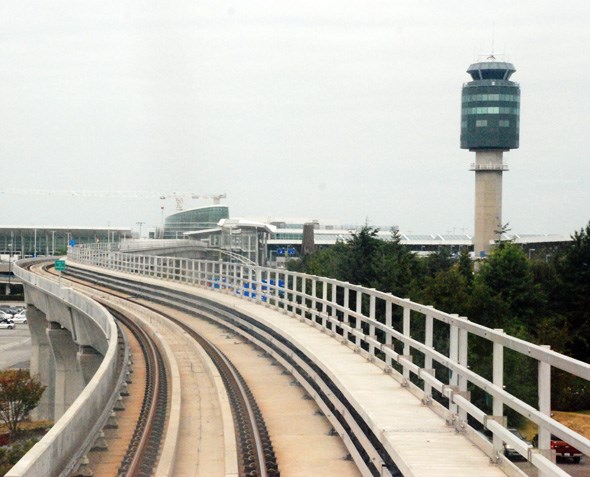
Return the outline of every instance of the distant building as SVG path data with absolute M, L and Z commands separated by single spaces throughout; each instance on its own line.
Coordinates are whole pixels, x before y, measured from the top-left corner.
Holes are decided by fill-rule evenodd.
M 166 217 L 165 222 L 163 236 L 164 239 L 177 239 L 184 238 L 184 234 L 188 232 L 192 232 L 215 228 L 221 219 L 229 219 L 229 211 L 227 205 L 208 205 L 178 212 Z
M 4 259 L 9 256 L 21 258 L 33 257 L 41 255 L 48 255 L 65 254 L 68 244 L 75 243 L 118 242 L 126 238 L 130 238 L 132 233 L 130 228 L 67 226 L 0 226 L 0 258 Z

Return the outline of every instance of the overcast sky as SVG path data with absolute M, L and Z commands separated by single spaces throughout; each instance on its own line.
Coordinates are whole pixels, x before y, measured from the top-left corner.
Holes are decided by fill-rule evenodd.
M 586 225 L 590 217 L 590 164 L 587 143 L 590 131 L 590 4 L 587 0 L 549 1 L 302 1 L 137 1 L 103 0 L 98 2 L 3 0 L 0 4 L 0 189 L 188 191 L 203 194 L 227 193 L 231 216 L 333 218 L 342 223 L 396 224 L 405 232 L 424 233 L 473 232 L 474 173 L 468 170 L 475 154 L 459 149 L 461 85 L 468 80 L 467 67 L 493 50 L 499 58 L 513 62 L 517 70 L 512 79 L 521 85 L 520 149 L 504 154 L 511 171 L 504 174 L 503 220 L 517 233 L 570 233 Z M 159 199 L 79 199 L 0 194 L 0 225 L 117 225 L 137 228 L 138 220 L 152 226 L 161 223 Z M 174 202 L 165 201 L 165 214 L 174 212 Z M 189 200 L 187 207 L 208 203 Z

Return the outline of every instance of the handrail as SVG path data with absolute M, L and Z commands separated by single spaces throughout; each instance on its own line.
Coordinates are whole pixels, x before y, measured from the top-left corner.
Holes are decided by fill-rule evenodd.
M 497 459 L 502 450 L 502 441 L 510 444 L 547 475 L 563 475 L 562 471 L 544 455 L 549 449 L 549 436 L 553 433 L 590 456 L 590 440 L 563 425 L 551 417 L 550 402 L 550 369 L 554 367 L 590 382 L 590 364 L 577 360 L 543 347 L 486 327 L 449 313 L 383 292 L 329 278 L 236 263 L 106 252 L 85 244 L 71 249 L 68 259 L 80 263 L 128 273 L 191 284 L 256 302 L 309 321 L 341 340 L 388 372 L 400 368 L 405 383 L 422 393 L 424 401 L 429 402 L 434 389 L 449 399 L 447 419 L 454 422 L 458 429 L 466 427 L 468 414 L 494 434 L 493 457 Z M 503 387 L 503 356 L 506 348 L 536 361 L 538 369 L 539 410 L 511 394 Z M 504 421 L 504 405 L 539 425 L 540 452 L 534 452 L 497 421 Z M 488 341 L 493 347 L 493 379 L 486 379 L 469 368 L 468 359 L 469 335 Z M 467 391 L 468 385 L 480 388 L 492 399 L 495 416 L 490 416 L 470 402 Z M 433 328 L 435 322 L 448 333 L 449 350 L 445 353 L 433 348 Z M 449 377 L 438 377 L 431 371 L 435 363 L 447 369 Z M 411 332 L 418 324 L 424 332 L 421 341 Z M 424 365 L 415 364 L 412 355 L 420 357 Z M 421 380 L 420 388 L 411 381 L 412 376 Z M 401 324 L 401 330 L 394 327 L 394 315 Z

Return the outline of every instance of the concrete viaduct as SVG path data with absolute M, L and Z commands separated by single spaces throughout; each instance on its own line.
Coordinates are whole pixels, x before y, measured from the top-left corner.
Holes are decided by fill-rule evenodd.
M 467 475 L 525 475 L 503 456 L 503 443 L 508 443 L 545 476 L 569 475 L 556 466 L 549 447 L 550 434 L 556 434 L 590 456 L 590 440 L 551 418 L 550 379 L 552 367 L 590 381 L 590 365 L 475 323 L 468 319 L 374 290 L 326 278 L 237 263 L 151 255 L 143 250 L 130 253 L 114 249 L 112 244 L 77 245 L 68 252 L 67 265 L 104 273 L 122 282 L 190 292 L 211 312 L 246 330 L 259 326 L 273 342 L 283 342 L 312 369 L 317 369 L 325 381 L 313 384 L 301 383 L 320 404 L 320 395 L 339 399 L 334 406 L 346 422 L 331 420 L 363 475 L 388 475 L 388 461 L 404 475 L 462 475 L 450 464 L 456 459 Z M 88 450 L 95 442 L 119 398 L 124 374 L 116 369 L 117 330 L 113 317 L 99 303 L 53 280 L 36 275 L 26 268 L 28 262 L 20 261 L 14 271 L 24 284 L 33 348 L 31 369 L 48 386 L 36 416 L 56 419 L 56 425 L 6 476 L 70 475 Z M 527 404 L 504 389 L 504 349 L 523 354 L 538 364 L 538 407 Z M 491 380 L 477 374 L 469 368 L 467 346 L 472 338 L 489 341 L 493 356 L 493 375 Z M 505 408 L 511 408 L 539 426 L 539 448 L 529 446 L 506 429 Z M 494 405 L 491 416 L 471 403 L 469 390 L 474 385 L 485 392 Z M 359 447 L 366 440 L 383 450 L 367 459 L 379 466 L 371 468 Z M 448 335 L 449 349 L 444 352 L 434 348 L 434 331 Z M 280 361 L 282 354 L 269 347 L 268 351 Z M 472 426 L 491 433 L 491 441 Z M 239 325 L 240 319 L 255 325 Z

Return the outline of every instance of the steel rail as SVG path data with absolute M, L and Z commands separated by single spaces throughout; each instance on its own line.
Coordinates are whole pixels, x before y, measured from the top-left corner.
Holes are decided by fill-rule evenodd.
M 117 320 L 122 322 L 134 335 L 139 341 L 146 364 L 146 382 L 144 398 L 135 431 L 122 462 L 118 475 L 125 476 L 146 475 L 145 469 L 153 469 L 163 435 L 163 428 L 160 415 L 162 406 L 167 407 L 165 396 L 167 395 L 165 371 L 161 354 L 157 347 L 149 335 L 130 319 L 101 300 L 96 300 L 102 303 Z
M 210 357 L 218 369 L 228 392 L 235 423 L 238 431 L 237 442 L 241 454 L 237 456 L 242 464 L 243 471 L 241 475 L 251 477 L 279 477 L 280 475 L 274 450 L 262 415 L 251 392 L 242 376 L 228 358 L 214 345 L 193 329 L 179 320 L 157 308 L 126 294 L 111 288 L 105 282 L 100 282 L 100 287 L 95 283 L 89 284 L 88 279 L 74 278 L 70 272 L 67 279 L 104 292 L 107 287 L 110 293 L 120 298 L 155 312 L 178 325 L 198 343 Z M 109 309 L 116 317 L 117 313 L 111 309 Z M 108 308 L 108 304 L 102 304 Z
M 167 408 L 167 386 L 166 371 L 161 353 L 150 336 L 130 318 L 110 306 L 107 301 L 94 298 L 103 306 L 137 338 L 146 364 L 146 379 L 145 392 L 140 413 L 135 430 L 123 459 L 117 475 L 121 477 L 132 477 L 140 475 L 151 475 L 158 457 L 158 453 L 164 433 L 164 424 Z M 43 266 L 42 271 L 55 276 L 52 264 Z M 94 289 L 99 289 L 99 287 L 89 285 L 86 281 L 84 285 Z

